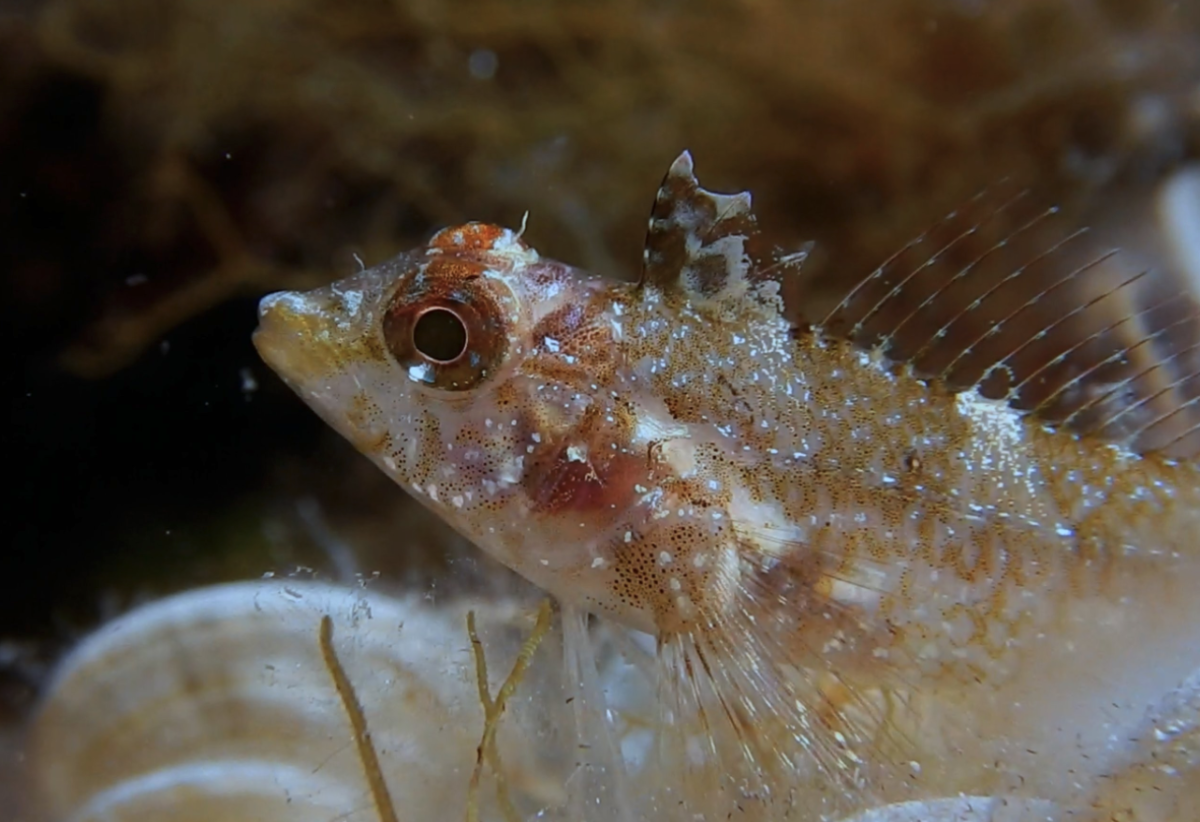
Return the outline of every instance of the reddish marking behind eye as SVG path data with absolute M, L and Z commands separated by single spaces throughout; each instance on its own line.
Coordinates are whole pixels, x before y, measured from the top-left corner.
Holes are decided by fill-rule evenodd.
M 433 236 L 429 242 L 429 247 L 449 251 L 460 251 L 467 250 L 488 251 L 493 249 L 497 241 L 507 233 L 506 229 L 495 225 L 474 222 L 444 229 Z
M 530 336 L 531 343 L 539 353 L 524 364 L 525 372 L 560 383 L 588 385 L 607 382 L 611 377 L 617 363 L 614 353 L 614 342 L 611 324 L 603 317 L 611 301 L 598 296 L 583 303 L 572 302 L 546 315 L 533 329 Z M 546 339 L 552 339 L 554 343 L 548 344 Z
M 591 305 L 585 306 L 575 303 L 568 304 L 544 316 L 533 330 L 533 336 L 536 341 L 548 336 L 553 337 L 561 341 L 568 340 L 596 315 L 600 312 L 600 307 Z

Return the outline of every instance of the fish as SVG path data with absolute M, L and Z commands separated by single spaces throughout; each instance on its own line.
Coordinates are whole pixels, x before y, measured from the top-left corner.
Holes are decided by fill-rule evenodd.
M 322 288 L 263 297 L 254 342 L 265 362 L 323 419 L 400 486 L 477 546 L 556 598 L 564 613 L 592 615 L 654 639 L 656 739 L 630 818 L 837 820 L 888 803 L 971 795 L 1047 800 L 1079 819 L 1182 819 L 1200 781 L 1200 734 L 1194 690 L 1200 665 L 1200 478 L 1196 461 L 1196 381 L 1187 331 L 1198 315 L 1173 294 L 1123 304 L 1145 279 L 1139 271 L 1049 314 L 1050 297 L 1104 271 L 1112 253 L 1071 262 L 1062 237 L 987 280 L 980 273 L 1042 227 L 1054 208 L 1005 229 L 995 216 L 1015 211 L 1023 196 L 988 191 L 901 250 L 816 321 L 797 322 L 784 302 L 809 251 L 762 250 L 749 193 L 721 194 L 702 189 L 686 151 L 672 165 L 654 199 L 638 281 L 614 281 L 542 256 L 512 229 L 477 222 L 442 229 L 422 247 Z M 1168 811 L 1136 811 L 1134 795 L 1154 795 Z M 1006 286 L 1034 281 L 1032 296 L 1015 300 Z M 1171 769 L 1152 767 L 1164 746 L 1174 746 Z

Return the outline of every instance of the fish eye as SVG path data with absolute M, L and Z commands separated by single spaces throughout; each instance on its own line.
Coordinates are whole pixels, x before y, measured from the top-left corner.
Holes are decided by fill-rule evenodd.
M 449 363 L 455 361 L 466 352 L 468 341 L 468 333 L 464 321 L 453 311 L 444 307 L 435 307 L 421 313 L 413 327 L 412 334 L 413 345 L 417 352 L 437 363 Z
M 448 391 L 460 391 L 473 388 L 489 376 L 503 359 L 507 346 L 503 316 L 488 295 L 461 290 L 433 298 L 416 299 L 410 294 L 397 294 L 382 320 L 383 340 L 391 356 L 405 371 L 409 379 L 427 386 Z

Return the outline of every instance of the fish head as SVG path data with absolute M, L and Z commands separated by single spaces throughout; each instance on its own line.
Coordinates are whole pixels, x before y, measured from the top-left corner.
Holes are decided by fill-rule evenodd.
M 620 458 L 632 452 L 630 416 L 610 388 L 618 368 L 619 302 L 629 289 L 540 256 L 513 230 L 475 223 L 442 230 L 419 249 L 320 289 L 269 295 L 261 301 L 254 342 L 262 357 L 308 405 L 395 481 L 461 533 L 511 567 L 550 588 L 565 573 L 586 570 L 593 559 L 577 539 L 563 539 L 564 516 L 576 530 L 614 507 L 612 473 L 645 460 Z M 635 478 L 626 470 L 618 486 L 631 493 Z

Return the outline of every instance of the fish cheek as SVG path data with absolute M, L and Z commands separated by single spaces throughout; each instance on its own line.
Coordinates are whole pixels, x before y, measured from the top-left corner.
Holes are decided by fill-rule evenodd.
M 547 515 L 572 514 L 597 517 L 602 521 L 612 521 L 635 502 L 641 483 L 650 482 L 651 472 L 644 456 L 604 447 L 594 448 L 585 443 L 557 442 L 551 444 L 527 464 L 522 480 L 524 489 L 536 512 Z
M 391 431 L 387 428 L 384 411 L 365 390 L 360 390 L 350 397 L 346 405 L 344 414 L 347 425 L 343 433 L 351 443 L 359 452 L 372 457 L 390 452 L 393 446 Z
M 569 514 L 573 518 L 581 516 L 600 525 L 609 524 L 633 504 L 653 478 L 654 466 L 644 453 L 630 448 L 636 420 L 626 409 L 615 407 L 601 409 L 594 405 L 584 408 L 577 418 L 569 421 L 555 419 L 548 405 L 535 403 L 525 408 L 519 419 L 517 441 L 536 443 L 527 447 L 522 476 L 522 487 L 535 513 L 550 516 Z

